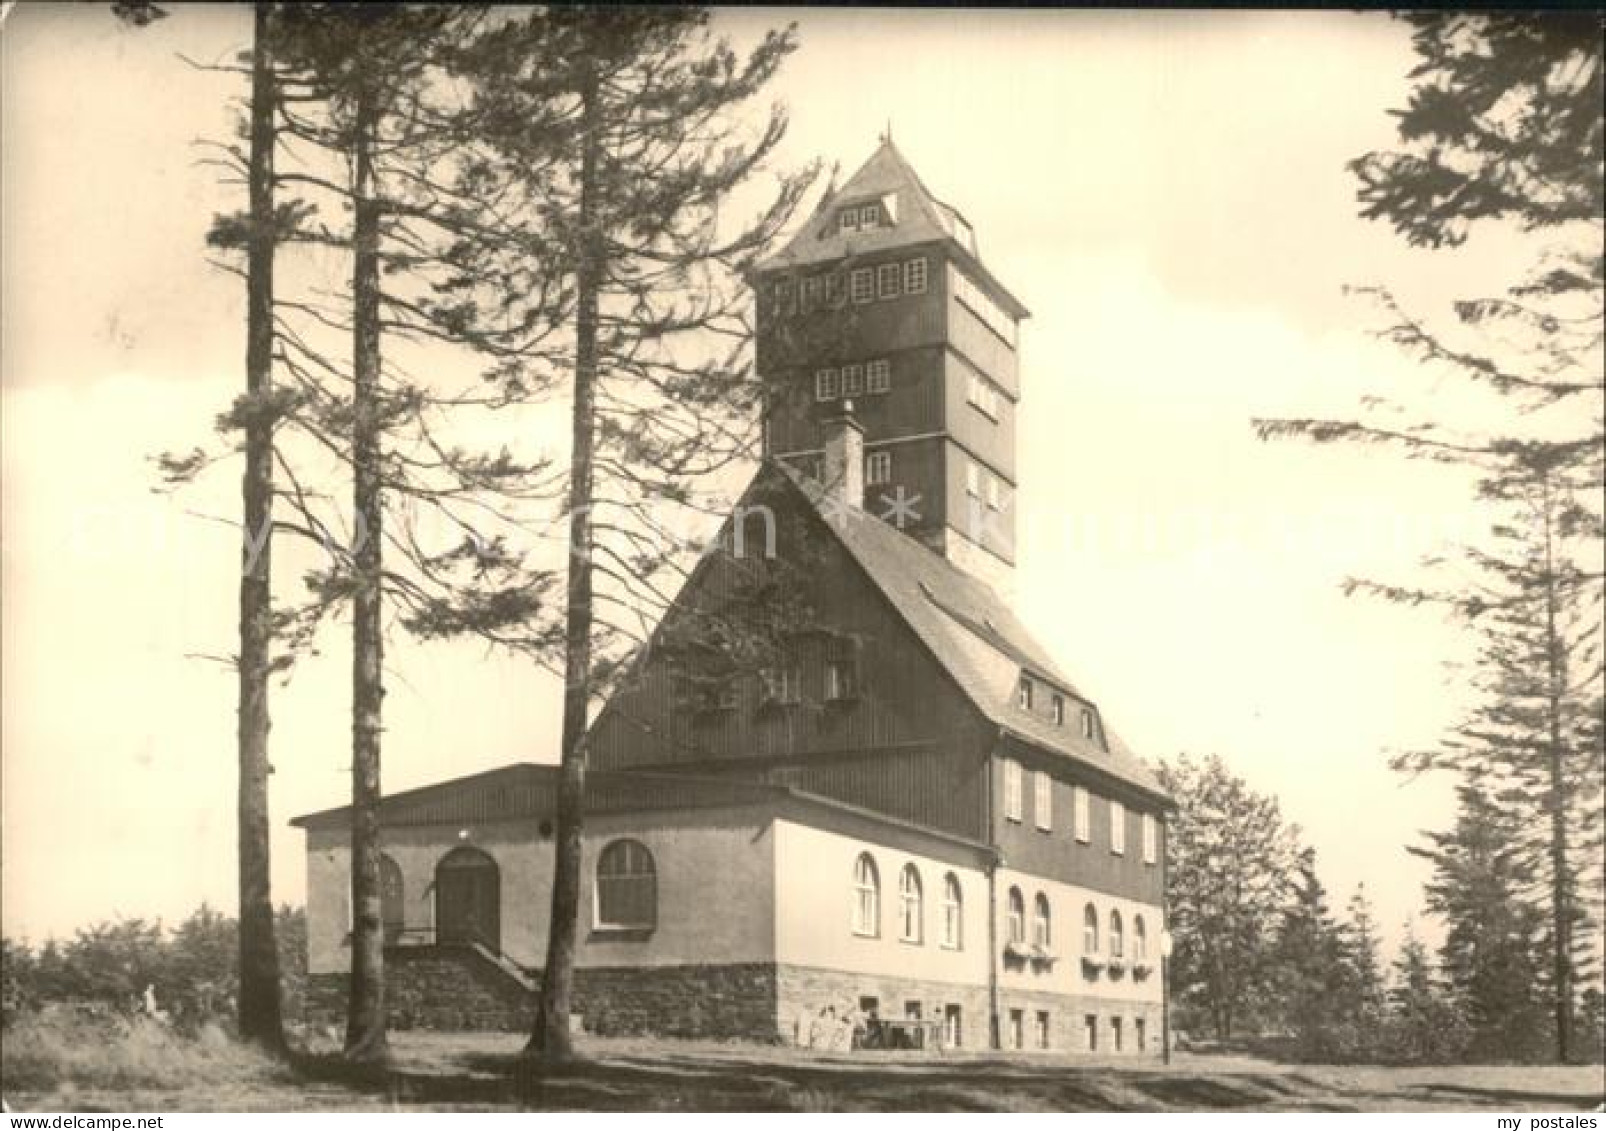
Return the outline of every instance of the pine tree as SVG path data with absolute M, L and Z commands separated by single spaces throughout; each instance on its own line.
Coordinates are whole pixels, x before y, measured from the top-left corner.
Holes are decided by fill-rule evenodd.
M 1430 846 L 1410 850 L 1433 863 L 1434 874 L 1427 886 L 1428 908 L 1445 919 L 1449 927 L 1441 954 L 1444 973 L 1469 1028 L 1466 1056 L 1473 1061 L 1540 1059 L 1548 1046 L 1543 991 L 1543 917 L 1529 897 L 1537 882 L 1531 857 L 1513 846 L 1521 843 L 1520 831 L 1487 786 L 1464 785 L 1458 790 L 1459 808 L 1456 823 L 1450 832 L 1428 834 Z
M 1277 994 L 1283 1028 L 1294 1036 L 1296 1054 L 1305 1061 L 1331 1063 L 1352 1060 L 1363 1040 L 1357 1030 L 1356 1011 L 1361 990 L 1342 929 L 1330 910 L 1326 890 L 1316 872 L 1314 851 L 1307 848 L 1300 853 L 1294 876 L 1292 898 L 1284 909 L 1277 931 L 1272 978 Z
M 1480 641 L 1475 710 L 1438 751 L 1395 759 L 1402 771 L 1447 770 L 1490 788 L 1534 819 L 1508 826 L 1542 861 L 1552 960 L 1539 978 L 1550 987 L 1557 1058 L 1567 1060 L 1580 953 L 1599 919 L 1600 765 L 1601 623 L 1606 597 L 1600 547 L 1606 532 L 1599 499 L 1606 482 L 1606 312 L 1601 234 L 1603 222 L 1602 26 L 1593 13 L 1431 13 L 1409 15 L 1419 61 L 1409 102 L 1399 114 L 1401 150 L 1367 154 L 1353 163 L 1365 216 L 1390 222 L 1411 244 L 1435 248 L 1462 243 L 1478 225 L 1500 223 L 1543 236 L 1548 243 L 1523 278 L 1500 295 L 1454 303 L 1458 327 L 1445 328 L 1404 310 L 1385 288 L 1367 288 L 1387 317 L 1380 334 L 1422 363 L 1422 370 L 1504 396 L 1510 410 L 1496 428 L 1442 419 L 1435 399 L 1415 408 L 1415 423 L 1403 427 L 1378 415 L 1398 407 L 1383 401 L 1355 420 L 1257 420 L 1260 436 L 1385 445 L 1411 458 L 1462 465 L 1470 471 L 1478 501 L 1490 514 L 1490 538 L 1460 549 L 1457 563 L 1479 576 L 1446 588 L 1351 579 L 1345 587 L 1402 604 L 1441 604 L 1473 625 Z
M 1468 1036 L 1464 1022 L 1434 968 L 1426 947 L 1408 924 L 1399 955 L 1394 964 L 1392 983 L 1388 991 L 1388 1018 L 1383 1050 L 1387 1060 L 1397 1063 L 1454 1063 L 1462 1059 Z
M 471 54 L 471 64 L 501 74 L 482 59 L 518 59 L 517 78 L 477 88 L 478 119 L 500 154 L 467 172 L 542 220 L 542 230 L 508 242 L 494 236 L 465 241 L 461 251 L 476 262 L 491 254 L 505 265 L 503 280 L 530 279 L 529 287 L 467 288 L 449 296 L 452 309 L 477 324 L 530 325 L 562 319 L 573 333 L 562 347 L 506 354 L 496 377 L 522 390 L 550 391 L 567 382 L 572 397 L 563 712 L 551 925 L 532 1049 L 552 1064 L 572 1058 L 569 1020 L 578 911 L 586 731 L 592 699 L 619 670 L 621 641 L 640 640 L 640 630 L 599 609 L 663 609 L 668 598 L 657 578 L 677 567 L 677 554 L 662 547 L 669 514 L 705 509 L 692 484 L 754 454 L 760 389 L 752 370 L 744 273 L 782 230 L 813 174 L 782 176 L 755 218 L 735 223 L 722 213 L 729 195 L 761 173 L 783 135 L 786 120 L 777 110 L 753 137 L 733 113 L 760 92 L 795 45 L 791 31 L 769 34 L 745 59 L 707 34 L 708 14 L 699 9 L 561 7 L 539 10 L 491 29 Z
M 477 32 L 483 13 L 474 8 L 319 5 L 294 8 L 282 40 L 296 77 L 284 97 L 285 134 L 313 146 L 332 170 L 312 163 L 279 177 L 309 196 L 298 202 L 297 239 L 349 256 L 350 288 L 334 301 L 281 303 L 280 357 L 293 386 L 286 418 L 314 448 L 350 471 L 350 534 L 336 538 L 339 518 L 328 513 L 328 495 L 294 480 L 286 497 L 298 519 L 291 527 L 329 550 L 332 564 L 307 574 L 311 597 L 282 622 L 292 644 L 306 643 L 322 621 L 340 608 L 352 611 L 352 959 L 345 1057 L 375 1062 L 388 1056 L 380 879 L 381 752 L 387 607 L 398 607 L 400 625 L 423 639 L 469 635 L 540 658 L 553 644 L 539 625 L 550 572 L 530 566 L 507 537 L 521 528 L 514 501 L 539 497 L 546 461 L 517 459 L 507 447 L 487 453 L 452 442 L 451 423 L 470 412 L 496 412 L 514 403 L 500 393 L 411 380 L 385 345 L 486 347 L 425 303 L 447 266 L 447 250 L 491 203 L 454 195 L 450 185 L 475 145 L 467 107 L 454 100 L 446 62 Z M 426 543 L 410 508 L 427 507 L 456 534 L 444 547 Z M 349 228 L 334 229 L 313 221 L 320 200 L 350 215 Z M 349 362 L 343 362 L 330 334 L 349 335 Z M 311 329 L 294 328 L 290 314 Z
M 1387 988 L 1383 972 L 1380 945 L 1372 906 L 1366 892 L 1365 884 L 1360 884 L 1347 904 L 1345 919 L 1339 930 L 1346 968 L 1350 982 L 1354 1022 L 1362 1044 L 1375 1044 L 1382 1029 L 1386 1011 Z
M 279 965 L 271 893 L 271 836 L 268 801 L 270 711 L 268 682 L 274 670 L 272 572 L 275 414 L 273 388 L 274 266 L 280 235 L 274 196 L 274 163 L 277 140 L 277 79 L 272 47 L 274 5 L 261 0 L 254 5 L 246 173 L 249 205 L 244 217 L 220 218 L 208 240 L 214 247 L 244 251 L 247 297 L 245 392 L 232 415 L 241 422 L 243 445 L 241 574 L 239 584 L 237 679 L 237 787 L 238 961 L 237 1022 L 242 1038 L 276 1054 L 285 1050 Z M 140 28 L 167 17 L 166 11 L 149 0 L 120 0 L 112 6 L 119 19 Z M 161 461 L 169 484 L 187 482 L 205 461 L 194 455 Z

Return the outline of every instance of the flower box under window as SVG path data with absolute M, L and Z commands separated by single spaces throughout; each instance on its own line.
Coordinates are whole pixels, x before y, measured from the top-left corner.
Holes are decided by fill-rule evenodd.
M 1085 974 L 1091 977 L 1096 977 L 1105 967 L 1105 961 L 1097 956 L 1084 955 L 1080 961 Z
M 1152 972 L 1152 966 L 1147 962 L 1139 961 L 1132 964 L 1131 971 L 1135 980 L 1145 980 Z

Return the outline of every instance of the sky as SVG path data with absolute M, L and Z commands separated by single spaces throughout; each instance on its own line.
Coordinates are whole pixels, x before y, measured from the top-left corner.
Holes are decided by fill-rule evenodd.
M 1405 391 L 1451 405 L 1454 390 L 1373 338 L 1377 315 L 1343 288 L 1386 282 L 1412 307 L 1442 318 L 1450 300 L 1509 282 L 1522 242 L 1492 230 L 1454 254 L 1413 251 L 1383 225 L 1360 220 L 1345 161 L 1392 141 L 1388 107 L 1402 102 L 1411 57 L 1405 32 L 1379 13 L 748 10 L 720 12 L 715 25 L 739 43 L 795 18 L 801 44 L 770 91 L 790 112 L 783 164 L 820 158 L 849 176 L 887 130 L 933 192 L 971 220 L 984 261 L 1033 311 L 1022 338 L 1019 609 L 1132 748 L 1150 759 L 1217 753 L 1302 828 L 1337 905 L 1363 882 L 1391 939 L 1419 909 L 1425 869 L 1404 847 L 1450 818 L 1447 787 L 1390 773 L 1388 753 L 1432 743 L 1466 706 L 1454 668 L 1468 642 L 1437 616 L 1342 596 L 1348 575 L 1420 580 L 1419 558 L 1480 525 L 1456 473 L 1356 452 L 1257 441 L 1253 417 L 1351 414 L 1365 393 Z M 153 454 L 200 443 L 242 384 L 243 292 L 236 279 L 207 265 L 203 237 L 213 212 L 243 205 L 194 143 L 227 136 L 240 80 L 186 63 L 227 61 L 249 38 L 245 11 L 186 7 L 144 32 L 121 27 L 99 6 L 18 5 L 0 36 L 3 250 L 0 312 L 0 547 L 3 551 L 0 730 L 4 933 L 37 939 L 114 915 L 180 918 L 201 901 L 233 906 L 234 677 L 215 659 L 233 648 L 237 534 L 218 518 L 237 510 L 234 466 L 179 496 L 156 493 Z M 560 701 L 551 676 L 475 646 L 397 646 L 391 650 L 384 776 L 394 790 L 519 760 L 555 761 Z M 348 664 L 338 633 L 274 695 L 274 897 L 300 903 L 306 883 L 295 814 L 342 803 L 349 790 Z

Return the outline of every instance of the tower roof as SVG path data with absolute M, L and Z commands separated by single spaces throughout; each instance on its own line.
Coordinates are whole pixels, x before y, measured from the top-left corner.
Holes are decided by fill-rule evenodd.
M 1004 303 L 1014 317 L 1025 318 L 1030 313 L 981 263 L 973 230 L 960 211 L 934 197 L 889 137 L 883 137 L 877 150 L 841 187 L 828 191 L 815 210 L 781 250 L 758 265 L 761 272 L 823 264 L 853 256 L 924 243 L 942 243 Z M 885 202 L 892 224 L 872 228 L 845 228 L 838 219 L 841 206 Z

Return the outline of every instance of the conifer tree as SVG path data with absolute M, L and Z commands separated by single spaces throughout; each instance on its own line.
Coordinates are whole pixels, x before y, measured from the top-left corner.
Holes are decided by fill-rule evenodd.
M 386 607 L 407 630 L 423 639 L 470 635 L 541 659 L 554 643 L 538 624 L 550 575 L 508 540 L 521 527 L 516 502 L 543 499 L 544 459 L 518 459 L 506 445 L 488 452 L 456 442 L 451 425 L 469 414 L 496 412 L 515 403 L 500 391 L 413 379 L 385 345 L 487 347 L 426 307 L 450 246 L 491 202 L 464 200 L 450 188 L 476 137 L 446 77 L 446 60 L 477 31 L 484 14 L 478 9 L 316 4 L 288 12 L 281 47 L 296 69 L 282 101 L 285 136 L 311 147 L 299 167 L 278 180 L 297 189 L 296 239 L 346 256 L 350 282 L 345 293 L 280 303 L 279 354 L 290 384 L 285 417 L 304 441 L 350 475 L 351 508 L 345 524 L 329 495 L 294 476 L 285 496 L 296 518 L 283 525 L 320 543 L 331 563 L 308 572 L 309 601 L 280 620 L 291 644 L 304 644 L 332 612 L 352 612 L 352 960 L 345 1055 L 354 1061 L 382 1060 L 387 1054 L 379 841 L 380 768 Z M 424 507 L 452 532 L 444 544 L 430 542 L 416 516 Z M 331 227 L 316 219 L 318 207 L 332 205 L 350 217 L 349 226 Z
M 1408 924 L 1400 953 L 1393 966 L 1393 979 L 1388 991 L 1388 1018 L 1384 1051 L 1387 1060 L 1397 1063 L 1453 1063 L 1462 1059 L 1467 1038 L 1464 1021 L 1437 973 L 1425 945 Z
M 1424 371 L 1505 397 L 1510 410 L 1495 427 L 1441 418 L 1437 399 L 1414 408 L 1414 422 L 1403 427 L 1378 415 L 1398 408 L 1384 399 L 1356 419 L 1256 421 L 1261 436 L 1385 445 L 1411 458 L 1465 465 L 1490 516 L 1490 539 L 1460 549 L 1457 563 L 1478 576 L 1449 588 L 1351 579 L 1346 587 L 1407 605 L 1438 603 L 1471 622 L 1480 642 L 1473 714 L 1438 750 L 1395 759 L 1403 771 L 1448 770 L 1499 790 L 1502 801 L 1532 819 L 1505 826 L 1539 855 L 1552 958 L 1540 979 L 1550 986 L 1556 1056 L 1568 1060 L 1579 953 L 1599 918 L 1601 869 L 1578 842 L 1595 847 L 1601 838 L 1599 705 L 1603 681 L 1600 626 L 1606 601 L 1601 494 L 1606 482 L 1606 305 L 1603 301 L 1603 224 L 1602 25 L 1595 13 L 1432 13 L 1408 15 L 1419 60 L 1408 105 L 1399 113 L 1400 150 L 1367 154 L 1352 163 L 1365 216 L 1387 221 L 1412 244 L 1433 249 L 1462 243 L 1479 225 L 1504 224 L 1533 234 L 1544 242 L 1525 276 L 1499 295 L 1455 302 L 1456 326 L 1446 327 L 1407 311 L 1384 288 L 1367 288 L 1387 317 L 1381 335 L 1421 362 Z
M 277 140 L 277 76 L 272 47 L 274 5 L 260 0 L 254 6 L 245 169 L 249 204 L 243 217 L 219 217 L 208 240 L 214 247 L 243 252 L 247 294 L 245 392 L 226 419 L 243 434 L 242 539 L 238 618 L 239 650 L 233 661 L 237 674 L 237 789 L 238 963 L 237 1024 L 242 1038 L 276 1054 L 285 1051 L 279 963 L 271 891 L 271 837 L 268 802 L 269 746 L 269 680 L 275 668 L 272 569 L 275 402 L 273 387 L 274 264 L 280 236 L 274 198 L 274 163 Z M 143 28 L 168 15 L 151 0 L 118 0 L 112 7 L 120 20 Z M 187 481 L 205 464 L 204 455 L 162 458 L 163 475 L 171 486 Z
M 1447 920 L 1448 930 L 1442 952 L 1442 968 L 1468 1026 L 1467 1057 L 1474 1061 L 1542 1058 L 1548 1045 L 1543 994 L 1543 918 L 1528 895 L 1536 885 L 1532 859 L 1521 851 L 1522 831 L 1493 796 L 1492 783 L 1460 786 L 1457 821 L 1449 832 L 1428 834 L 1429 846 L 1410 850 L 1433 863 L 1434 873 L 1426 888 L 1429 909 Z
M 762 396 L 752 365 L 745 273 L 778 235 L 813 177 L 813 170 L 779 175 L 750 218 L 731 217 L 730 197 L 762 175 L 784 132 L 785 116 L 776 109 L 755 133 L 741 126 L 736 113 L 761 91 L 796 43 L 791 31 L 770 33 L 744 58 L 708 33 L 708 13 L 699 9 L 557 7 L 530 12 L 490 30 L 472 51 L 469 65 L 500 74 L 483 59 L 517 60 L 516 77 L 476 88 L 478 119 L 498 155 L 469 171 L 470 179 L 541 219 L 542 230 L 511 241 L 491 237 L 466 240 L 459 251 L 474 262 L 501 262 L 503 284 L 491 291 L 471 285 L 446 294 L 441 303 L 475 326 L 562 323 L 570 333 L 560 347 L 506 354 L 495 378 L 534 393 L 566 389 L 571 395 L 563 716 L 551 925 L 532 1049 L 552 1063 L 572 1057 L 569 1022 L 577 918 L 586 731 L 592 699 L 618 670 L 622 644 L 641 636 L 629 617 L 668 604 L 660 576 L 679 567 L 662 540 L 677 510 L 713 508 L 697 496 L 696 482 L 753 456 Z

